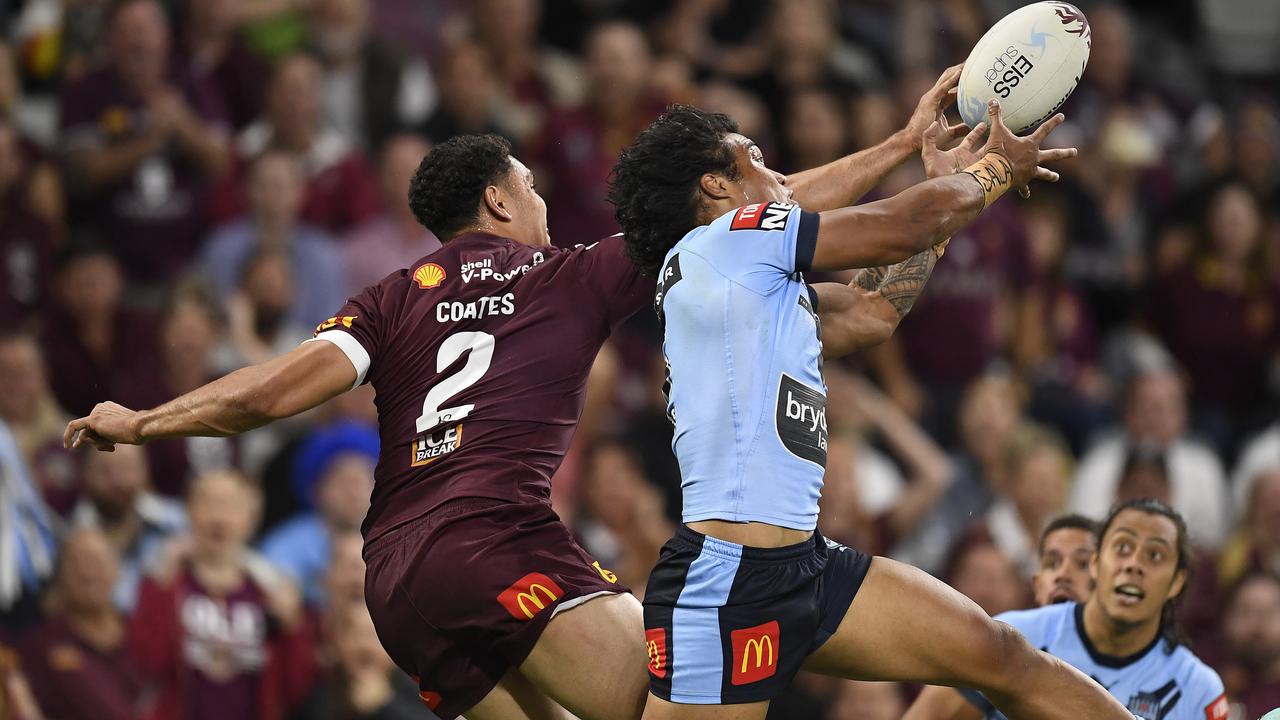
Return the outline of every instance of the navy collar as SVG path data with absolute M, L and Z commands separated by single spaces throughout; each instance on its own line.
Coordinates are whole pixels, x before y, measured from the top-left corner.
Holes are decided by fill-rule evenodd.
M 1078 602 L 1074 609 L 1075 628 L 1081 642 L 1091 658 L 1097 665 L 1115 669 L 1122 669 L 1140 660 L 1152 651 L 1162 638 L 1159 632 L 1146 647 L 1128 656 L 1116 656 L 1103 653 L 1096 649 L 1086 633 L 1084 617 L 1084 604 Z

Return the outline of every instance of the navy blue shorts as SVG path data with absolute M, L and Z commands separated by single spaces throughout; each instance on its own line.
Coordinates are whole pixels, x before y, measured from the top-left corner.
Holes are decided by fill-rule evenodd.
M 651 693 L 667 701 L 686 704 L 737 704 L 773 699 L 788 686 L 806 658 L 834 634 L 863 581 L 871 563 L 870 556 L 820 537 L 817 532 L 807 542 L 779 548 L 752 548 L 709 537 L 682 526 L 662 550 L 648 583 L 644 604 Z

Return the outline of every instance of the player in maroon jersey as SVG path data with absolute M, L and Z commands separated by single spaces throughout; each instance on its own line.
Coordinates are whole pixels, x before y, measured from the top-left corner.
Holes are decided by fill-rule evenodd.
M 419 678 L 422 697 L 439 715 L 477 718 L 558 717 L 562 706 L 583 718 L 639 717 L 648 691 L 640 605 L 612 575 L 577 546 L 549 506 L 549 481 L 569 443 L 583 403 L 584 384 L 594 357 L 613 325 L 653 299 L 654 281 L 637 273 L 619 236 L 567 251 L 549 245 L 545 206 L 528 171 L 498 138 L 471 136 L 444 142 L 422 162 L 409 197 L 418 218 L 445 243 L 441 249 L 362 292 L 317 329 L 317 338 L 279 358 L 234 373 L 152 410 L 135 411 L 107 402 L 67 426 L 66 442 L 109 450 L 117 442 L 136 443 L 159 437 L 235 434 L 306 410 L 366 381 L 376 386 L 382 447 L 371 508 L 365 522 L 368 603 L 384 645 L 400 667 Z M 815 210 L 849 204 L 920 148 L 921 138 L 959 77 L 955 66 L 925 95 L 907 127 L 879 146 L 791 178 L 798 199 Z M 859 306 L 837 321 L 870 323 L 869 336 L 893 327 Z

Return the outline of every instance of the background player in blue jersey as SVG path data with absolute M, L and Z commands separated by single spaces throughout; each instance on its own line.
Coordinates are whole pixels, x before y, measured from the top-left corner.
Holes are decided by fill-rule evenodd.
M 1095 583 L 1091 573 L 1091 565 L 1097 546 L 1097 522 L 1076 513 L 1056 517 L 1042 531 L 1038 547 L 1039 569 L 1032 580 L 1035 602 L 1039 607 L 1068 602 L 1084 603 L 1091 597 Z M 989 705 L 985 700 L 978 704 L 972 703 L 964 693 L 952 687 L 927 686 L 909 709 L 911 720 L 982 720 Z
M 663 550 L 646 592 L 645 619 L 651 690 L 646 718 L 759 718 L 800 668 L 854 679 L 905 680 L 979 687 L 1015 716 L 1031 718 L 1129 718 L 1123 707 L 1081 673 L 1035 649 L 1008 626 L 992 621 L 974 603 L 915 568 L 827 542 L 814 530 L 827 446 L 822 356 L 838 356 L 883 339 L 888 332 L 867 332 L 851 320 L 872 310 L 861 283 L 806 285 L 800 273 L 888 265 L 876 285 L 895 288 L 897 315 L 906 313 L 941 252 L 937 247 L 1012 186 L 1025 190 L 1031 178 L 1057 179 L 1040 161 L 1071 155 L 1071 150 L 1041 151 L 1040 142 L 1064 119 L 1058 115 L 1024 139 L 1005 129 L 994 101 L 990 108 L 991 134 L 972 165 L 957 162 L 982 144 L 977 128 L 953 156 L 925 146 L 926 166 L 933 178 L 886 200 L 814 215 L 791 205 L 787 178 L 766 168 L 758 148 L 725 116 L 676 106 L 648 127 L 620 157 L 610 194 L 632 258 L 642 270 L 659 273 L 655 307 L 664 325 L 669 391 L 668 410 L 676 426 L 673 444 L 681 468 L 684 524 Z
M 1154 500 L 1133 500 L 1115 507 L 1101 527 L 1098 550 L 1090 566 L 1097 583 L 1095 592 L 1083 605 L 1074 602 L 1000 615 L 997 619 L 1016 627 L 1032 643 L 1089 674 L 1137 716 L 1147 720 L 1226 720 L 1229 709 L 1220 677 L 1179 641 L 1174 618 L 1175 603 L 1187 584 L 1191 551 L 1184 520 L 1175 511 Z M 930 698 L 932 691 L 921 696 L 905 717 L 909 720 L 957 719 L 975 715 L 942 711 Z M 1004 718 L 980 694 L 965 691 L 965 697 L 989 718 Z

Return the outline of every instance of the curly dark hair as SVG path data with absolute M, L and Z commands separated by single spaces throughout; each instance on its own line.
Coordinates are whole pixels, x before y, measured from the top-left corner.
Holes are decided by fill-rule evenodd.
M 505 139 L 495 134 L 457 136 L 433 148 L 422 160 L 411 181 L 408 197 L 410 207 L 416 218 L 442 242 L 446 242 L 477 219 L 485 188 L 496 183 L 511 167 L 511 144 Z
M 624 233 L 628 254 L 642 273 L 655 276 L 669 249 L 699 224 L 698 213 L 701 205 L 697 188 L 704 173 L 720 173 L 732 179 L 738 177 L 733 150 L 725 141 L 725 135 L 738 131 L 738 125 L 729 116 L 682 105 L 672 105 L 623 151 L 612 172 L 608 196 L 615 209 L 615 217 Z
M 1185 572 L 1183 591 L 1176 597 L 1166 601 L 1162 610 L 1160 633 L 1165 642 L 1165 654 L 1171 653 L 1180 645 L 1188 645 L 1189 641 L 1179 625 L 1177 611 L 1179 601 L 1186 595 L 1193 581 L 1194 569 L 1193 565 L 1194 555 L 1185 521 L 1179 513 L 1158 500 L 1147 498 L 1140 498 L 1127 501 L 1114 505 L 1104 520 L 1098 525 L 1097 536 L 1098 552 L 1102 551 L 1104 538 L 1118 516 L 1124 511 L 1133 509 L 1151 515 L 1163 516 L 1172 521 L 1177 531 L 1177 552 L 1176 571 Z

